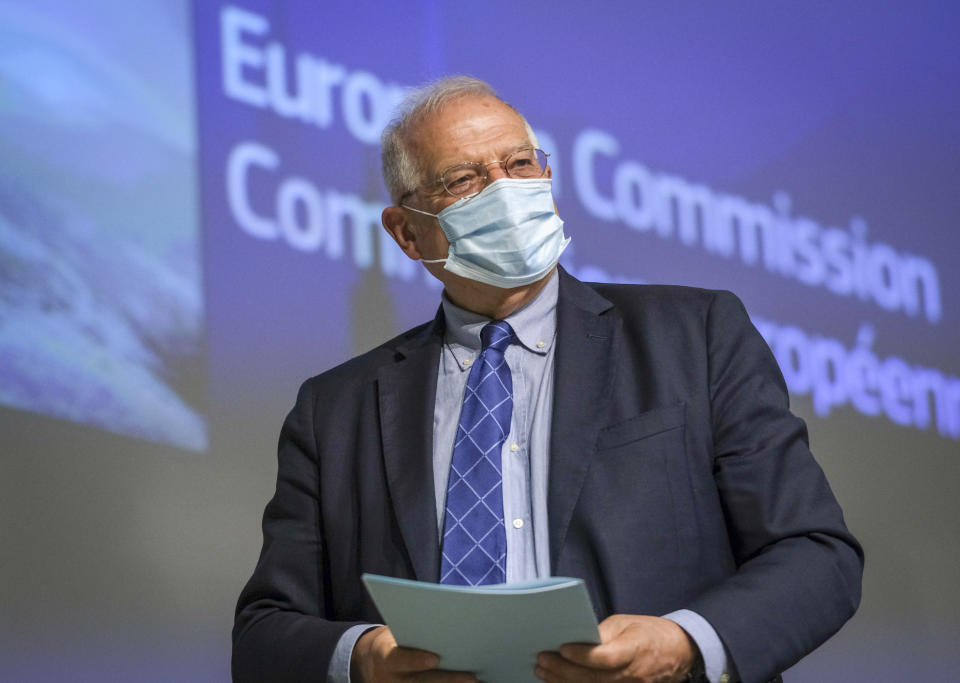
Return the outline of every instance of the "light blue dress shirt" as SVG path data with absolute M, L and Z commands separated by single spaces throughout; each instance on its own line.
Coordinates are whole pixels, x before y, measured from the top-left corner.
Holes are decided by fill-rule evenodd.
M 507 564 L 506 579 L 508 583 L 550 576 L 549 537 L 547 518 L 549 443 L 552 415 L 556 313 L 559 279 L 555 272 L 535 300 L 505 318 L 516 334 L 517 342 L 510 345 L 504 354 L 513 377 L 514 409 L 510 432 L 502 448 L 504 512 L 507 538 Z M 491 319 L 456 306 L 444 295 L 442 302 L 445 319 L 444 345 L 439 365 L 434 417 L 433 466 L 438 530 L 442 534 L 447 483 L 460 409 L 470 369 L 481 350 L 480 331 Z M 702 654 L 708 679 L 713 683 L 728 679 L 728 659 L 724 646 L 715 631 L 703 617 L 691 610 L 680 610 L 663 616 L 681 626 L 696 643 Z M 356 640 L 373 625 L 358 625 L 346 631 L 339 641 L 328 671 L 328 680 L 337 683 L 349 683 L 350 659 Z

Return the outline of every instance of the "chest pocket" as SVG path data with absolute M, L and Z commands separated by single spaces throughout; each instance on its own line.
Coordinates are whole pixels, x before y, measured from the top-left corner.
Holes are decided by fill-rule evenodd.
M 677 430 L 682 431 L 685 424 L 684 403 L 678 403 L 674 405 L 649 411 L 638 416 L 603 429 L 599 432 L 597 445 L 598 451 L 627 445 L 633 442 L 646 439 L 668 431 Z

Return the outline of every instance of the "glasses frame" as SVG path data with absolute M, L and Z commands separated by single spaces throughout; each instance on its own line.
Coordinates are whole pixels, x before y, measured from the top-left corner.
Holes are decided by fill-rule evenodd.
M 533 151 L 542 153 L 545 160 L 542 171 L 539 177 L 543 177 L 548 167 L 550 154 L 539 148 L 531 145 L 515 150 L 502 159 L 485 162 L 473 161 L 468 160 L 449 165 L 440 172 L 434 181 L 408 191 L 400 197 L 398 203 L 402 203 L 405 199 L 427 186 L 434 187 L 442 187 L 446 194 L 455 198 L 462 198 L 467 195 L 457 195 L 450 191 L 444 182 L 443 178 L 450 170 L 459 166 L 472 166 L 483 169 L 481 178 L 482 184 L 486 185 L 489 178 L 489 165 L 498 164 L 507 177 L 513 178 L 505 164 L 512 156 L 522 152 Z

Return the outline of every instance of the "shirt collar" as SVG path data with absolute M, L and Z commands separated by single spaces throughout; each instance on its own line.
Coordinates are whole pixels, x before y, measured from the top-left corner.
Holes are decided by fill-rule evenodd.
M 534 299 L 521 308 L 511 314 L 505 319 L 511 326 L 521 345 L 527 350 L 542 355 L 547 353 L 554 342 L 556 330 L 556 310 L 559 287 L 559 279 L 555 269 L 547 283 Z M 446 327 L 445 340 L 448 344 L 461 346 L 478 353 L 481 348 L 480 331 L 491 319 L 483 315 L 466 310 L 453 303 L 444 293 L 442 301 Z

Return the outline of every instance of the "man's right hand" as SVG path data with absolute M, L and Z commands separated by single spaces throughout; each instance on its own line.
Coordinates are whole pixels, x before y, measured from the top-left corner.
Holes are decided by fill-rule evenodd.
M 447 671 L 436 669 L 441 660 L 436 654 L 422 650 L 399 647 L 388 626 L 381 626 L 364 633 L 356 642 L 351 659 L 351 680 L 355 683 L 376 683 L 394 681 L 427 681 L 435 683 L 476 683 L 477 679 L 472 673 Z

